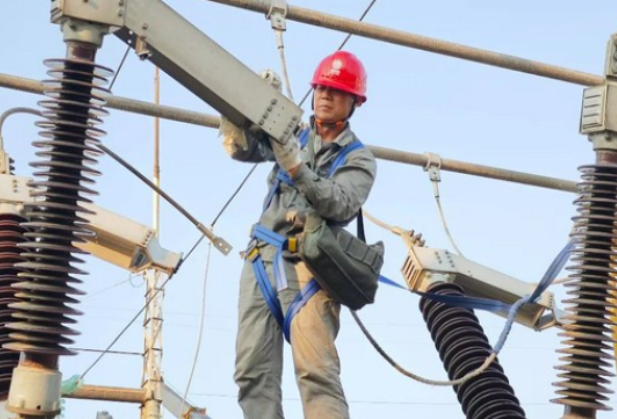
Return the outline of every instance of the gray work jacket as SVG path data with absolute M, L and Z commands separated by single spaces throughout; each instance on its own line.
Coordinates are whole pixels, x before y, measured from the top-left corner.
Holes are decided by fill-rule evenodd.
M 333 142 L 323 142 L 314 129 L 310 131 L 308 144 L 300 152 L 302 163 L 299 169 L 293 177 L 294 187 L 281 182 L 279 193 L 275 194 L 270 204 L 261 215 L 258 223 L 277 233 L 288 237 L 299 232 L 294 222 L 294 215 L 314 210 L 323 218 L 334 223 L 346 224 L 355 218 L 360 208 L 367 199 L 375 179 L 377 168 L 374 156 L 368 148 L 362 147 L 351 152 L 330 178 L 327 177 L 328 169 L 342 147 L 358 139 L 348 125 Z M 255 134 L 246 130 L 245 134 L 248 145 L 247 150 L 238 149 L 231 155 L 235 160 L 250 162 L 276 161 L 265 134 Z M 262 260 L 273 260 L 276 250 L 273 246 L 260 243 Z M 269 190 L 274 184 L 279 167 L 276 163 L 267 180 Z

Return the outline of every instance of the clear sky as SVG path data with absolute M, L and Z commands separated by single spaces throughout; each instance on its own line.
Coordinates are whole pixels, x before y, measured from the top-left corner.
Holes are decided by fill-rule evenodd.
M 420 153 L 431 151 L 447 158 L 578 181 L 578 166 L 595 162 L 591 145 L 578 131 L 582 87 L 355 37 L 347 46 L 363 60 L 369 73 L 368 102 L 353 116 L 352 127 L 365 143 Z M 617 28 L 617 3 L 606 0 L 577 1 L 565 0 L 498 2 L 488 0 L 423 2 L 378 0 L 365 21 L 389 27 L 598 74 L 603 71 L 606 40 Z M 575 194 L 444 172 L 440 186 L 445 215 L 456 242 L 467 258 L 531 283 L 538 280 L 568 238 Z M 242 264 L 237 252 L 245 245 L 250 226 L 259 215 L 269 165 L 261 165 L 217 224 L 217 232 L 235 247 L 229 257 L 213 252 L 208 274 L 204 336 L 189 397 L 216 419 L 241 418 L 233 376 L 238 281 Z M 406 379 L 383 361 L 362 335 L 348 312 L 344 312 L 338 341 L 344 386 L 354 419 L 428 417 L 439 419 L 464 417 L 452 388 L 431 387 Z M 162 187 L 205 224 L 209 224 L 251 167 L 228 159 L 214 129 L 162 120 Z M 89 257 L 82 289 L 88 293 L 77 307 L 81 311 L 75 348 L 104 349 L 143 305 L 145 288 L 141 277 L 126 281 L 128 273 Z M 404 367 L 427 378 L 446 379 L 446 375 L 419 311 L 417 297 L 382 286 L 376 303 L 359 313 L 384 348 Z M 516 324 L 499 359 L 529 418 L 560 418 L 563 408 L 548 401 L 555 397 L 560 340 L 556 329 L 538 333 Z M 428 246 L 451 249 L 439 218 L 428 175 L 419 168 L 379 160 L 378 181 L 365 209 L 386 222 L 424 233 Z M 207 246 L 201 245 L 166 288 L 163 369 L 166 382 L 183 392 L 190 373 L 198 335 Z M 46 78 L 43 59 L 64 57 L 65 49 L 58 26 L 49 23 L 49 1 L 2 1 L 0 72 L 38 80 Z M 273 34 L 263 15 L 201 0 L 169 0 L 169 4 L 252 69 L 281 68 Z M 104 175 L 97 179 L 97 204 L 149 225 L 152 221 L 152 192 L 108 157 L 102 157 L 98 166 Z M 295 97 L 302 98 L 317 61 L 337 47 L 345 34 L 291 22 L 285 35 L 290 76 Z M 152 172 L 154 122 L 148 117 L 112 110 L 104 125 L 105 144 L 150 176 Z M 86 384 L 140 387 L 142 363 L 140 356 L 108 355 L 86 375 Z M 37 132 L 30 114 L 9 118 L 4 129 L 5 148 L 15 158 L 18 175 L 30 175 Z M 113 89 L 113 94 L 152 102 L 154 67 L 130 53 Z M 166 249 L 186 253 L 200 234 L 169 205 L 162 204 L 161 239 Z M 116 419 L 138 417 L 138 409 L 133 405 L 67 400 L 66 419 L 94 418 L 97 411 L 108 410 Z M 384 240 L 387 247 L 384 274 L 402 282 L 400 272 L 406 249 L 398 238 L 370 224 L 366 227 L 369 241 Z M 212 114 L 212 109 L 165 75 L 161 82 L 161 103 Z M 364 0 L 296 0 L 292 4 L 357 19 L 369 2 Z M 303 417 L 289 355 L 284 378 L 284 405 L 287 419 Z M 98 55 L 98 63 L 116 69 L 126 47 L 110 35 Z M 116 350 L 142 352 L 143 338 L 141 317 L 115 345 Z M 0 112 L 15 106 L 35 106 L 39 96 L 3 89 L 0 93 Z M 84 353 L 60 359 L 64 377 L 82 373 L 98 355 Z M 505 321 L 497 316 L 479 314 L 491 342 L 495 342 Z M 598 419 L 614 418 L 615 411 L 598 413 Z M 559 299 L 566 297 L 563 288 L 553 288 Z M 607 385 L 617 391 L 616 379 Z M 608 403 L 617 406 L 615 394 Z

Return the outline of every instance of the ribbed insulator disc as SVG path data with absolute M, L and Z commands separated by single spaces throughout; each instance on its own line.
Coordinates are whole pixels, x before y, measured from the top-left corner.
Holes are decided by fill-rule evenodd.
M 64 345 L 73 343 L 70 337 L 79 333 L 64 325 L 75 321 L 70 317 L 82 314 L 71 306 L 79 301 L 71 296 L 82 293 L 70 284 L 78 284 L 82 281 L 72 276 L 86 274 L 72 264 L 82 262 L 76 255 L 84 252 L 75 247 L 75 242 L 84 242 L 84 236 L 91 234 L 83 218 L 77 214 L 85 212 L 79 203 L 91 201 L 83 195 L 96 195 L 94 190 L 83 185 L 94 183 L 90 176 L 101 174 L 91 167 L 101 153 L 95 146 L 104 132 L 96 127 L 107 113 L 103 108 L 105 96 L 110 93 L 101 87 L 113 72 L 88 60 L 76 59 L 63 59 L 44 62 L 51 69 L 47 72 L 53 79 L 44 81 L 48 98 L 39 102 L 44 119 L 36 124 L 44 130 L 40 133 L 42 139 L 34 142 L 39 160 L 31 164 L 38 180 L 31 182 L 37 201 L 26 206 L 28 222 L 21 223 L 28 231 L 24 236 L 28 241 L 20 244 L 25 261 L 18 264 L 20 281 L 13 284 L 18 301 L 8 306 L 16 312 L 8 325 L 10 342 L 3 346 L 14 351 L 54 355 L 73 354 Z
M 20 255 L 21 251 L 17 244 L 23 242 L 25 229 L 19 224 L 25 220 L 17 215 L 0 213 L 0 401 L 7 399 L 13 369 L 17 366 L 19 359 L 19 354 L 1 347 L 4 344 L 10 341 L 9 334 L 6 324 L 10 322 L 15 311 L 10 305 L 18 301 L 14 284 L 20 280 L 17 276 L 21 269 L 15 266 L 18 262 L 23 262 L 24 258 Z
M 609 400 L 608 395 L 614 392 L 605 385 L 610 383 L 610 377 L 614 376 L 611 365 L 613 344 L 612 333 L 613 322 L 609 303 L 610 291 L 617 289 L 614 278 L 617 272 L 614 260 L 617 239 L 617 166 L 605 164 L 581 166 L 582 180 L 579 184 L 579 197 L 575 202 L 578 214 L 573 218 L 574 228 L 571 238 L 575 245 L 571 258 L 573 265 L 568 267 L 571 272 L 567 285 L 569 298 L 564 301 L 568 314 L 562 335 L 565 348 L 557 351 L 565 355 L 559 359 L 564 363 L 556 368 L 562 372 L 557 376 L 563 380 L 554 384 L 560 389 L 555 392 L 562 397 L 551 401 L 568 406 L 599 410 L 612 410 L 605 402 Z
M 470 309 L 446 305 L 423 297 L 420 302 L 420 308 L 438 352 L 450 380 L 459 379 L 476 370 L 483 364 L 491 352 L 491 347 L 476 316 Z M 454 388 L 463 411 L 468 419 L 525 419 L 525 414 L 499 363 L 496 359 L 483 373 Z M 443 295 L 463 296 L 463 290 L 457 285 L 449 283 L 436 283 L 427 292 Z

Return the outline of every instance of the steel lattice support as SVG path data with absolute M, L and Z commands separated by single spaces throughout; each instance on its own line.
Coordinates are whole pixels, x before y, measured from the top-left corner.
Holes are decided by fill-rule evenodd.
M 141 415 L 141 419 L 158 419 L 162 417 L 161 411 L 162 397 L 162 380 L 163 333 L 163 312 L 164 290 L 161 286 L 164 279 L 164 275 L 153 269 L 149 269 L 144 274 L 147 287 L 145 296 L 147 303 L 144 318 L 144 345 L 143 368 L 142 387 L 145 392 L 145 401 L 142 408 Z

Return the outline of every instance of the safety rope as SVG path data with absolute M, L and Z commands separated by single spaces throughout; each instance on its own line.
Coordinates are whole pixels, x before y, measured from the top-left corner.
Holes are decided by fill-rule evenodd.
M 212 250 L 212 243 L 208 243 L 208 248 L 204 273 L 204 278 L 202 292 L 201 310 L 200 317 L 200 321 L 196 347 L 193 361 L 186 388 L 184 392 L 180 409 L 177 413 L 180 417 L 184 417 L 184 409 L 190 389 L 192 381 L 196 368 L 200 351 L 205 319 L 207 286 Z

